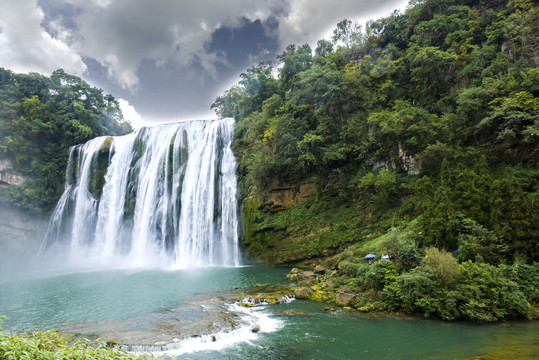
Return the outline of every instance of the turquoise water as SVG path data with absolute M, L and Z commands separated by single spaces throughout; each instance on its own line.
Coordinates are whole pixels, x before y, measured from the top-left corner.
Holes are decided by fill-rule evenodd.
M 222 268 L 211 267 L 184 271 L 121 271 L 89 272 L 42 276 L 21 276 L 11 279 L 0 277 L 0 312 L 6 316 L 4 327 L 8 330 L 20 331 L 41 326 L 47 328 L 74 322 L 124 319 L 140 315 L 164 311 L 177 307 L 184 300 L 189 299 L 196 295 L 209 294 L 219 291 L 252 286 L 258 283 L 282 282 L 288 269 L 279 269 L 259 267 Z
M 272 331 L 261 331 L 253 338 L 218 349 L 171 355 L 167 358 L 190 359 L 444 359 L 462 359 L 476 356 L 495 355 L 499 358 L 538 358 L 539 351 L 538 322 L 523 322 L 484 324 L 401 318 L 394 316 L 364 314 L 342 310 L 323 312 L 325 305 L 302 300 L 295 300 L 287 304 L 255 306 L 252 310 L 279 324 Z M 205 296 L 213 296 L 218 292 L 265 283 L 282 282 L 288 269 L 256 267 L 237 268 L 211 268 L 188 271 L 117 271 L 21 276 L 15 278 L 0 277 L 0 312 L 7 315 L 5 329 L 19 331 L 39 326 L 52 327 L 79 322 L 126 319 L 146 314 L 164 312 L 182 305 L 182 301 Z M 302 312 L 297 316 L 289 316 L 291 310 Z

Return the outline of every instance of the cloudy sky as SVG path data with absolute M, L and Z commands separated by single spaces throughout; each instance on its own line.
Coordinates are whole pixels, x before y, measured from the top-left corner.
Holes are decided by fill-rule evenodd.
M 360 22 L 388 15 L 395 9 L 404 10 L 409 0 L 134 0 L 0 0 L 0 66 L 19 73 L 36 72 L 48 75 L 59 68 L 76 75 L 120 100 L 126 117 L 136 122 L 138 114 L 147 122 L 207 118 L 214 115 L 209 108 L 214 99 L 239 80 L 239 74 L 260 61 L 273 60 L 290 44 L 316 44 L 317 40 L 329 37 L 337 22 L 345 18 Z

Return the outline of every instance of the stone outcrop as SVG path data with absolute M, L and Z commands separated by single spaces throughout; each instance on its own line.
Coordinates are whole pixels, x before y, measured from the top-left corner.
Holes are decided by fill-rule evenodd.
M 337 292 L 335 302 L 337 305 L 344 306 L 348 306 L 353 299 L 355 299 L 356 295 L 353 291 L 346 286 L 342 286 Z
M 320 265 L 316 265 L 316 267 L 314 269 L 314 273 L 317 274 L 321 275 L 325 274 L 327 270 L 324 266 L 319 264 Z
M 316 278 L 316 276 L 314 272 L 310 271 L 305 271 L 297 274 L 297 278 L 298 284 L 303 285 L 311 285 Z
M 269 185 L 269 190 L 262 193 L 253 188 L 250 194 L 245 198 L 243 209 L 243 219 L 245 227 L 243 243 L 247 253 L 251 260 L 261 264 L 283 264 L 292 263 L 301 259 L 309 258 L 309 248 L 299 244 L 301 238 L 290 237 L 283 228 L 277 224 L 273 226 L 265 222 L 268 217 L 297 206 L 304 201 L 316 197 L 317 189 L 315 183 L 317 179 L 307 179 L 295 184 L 284 184 L 275 179 Z M 314 232 L 311 237 L 318 236 Z
M 299 287 L 295 289 L 295 297 L 299 299 L 307 299 L 311 296 L 312 292 L 312 290 L 310 287 L 304 286 L 303 287 Z
M 0 186 L 4 186 L 15 185 L 15 186 L 22 185 L 28 178 L 16 171 L 15 171 L 11 162 L 9 159 L 0 159 Z
M 270 190 L 265 200 L 265 207 L 271 209 L 276 212 L 280 212 L 287 209 L 295 206 L 305 199 L 316 196 L 316 187 L 309 183 L 305 182 L 293 185 L 289 184 L 282 184 L 275 180 L 270 187 Z
M 380 168 L 393 169 L 401 168 L 409 175 L 418 175 L 420 172 L 420 164 L 410 152 L 400 143 L 398 145 L 398 159 L 394 159 L 386 158 L 376 161 L 372 161 L 372 170 L 375 171 Z
M 403 169 L 407 172 L 408 175 L 419 175 L 420 171 L 420 168 L 418 163 L 414 156 L 410 155 L 408 151 L 404 149 L 400 142 L 398 145 L 399 153 L 399 157 L 401 161 Z

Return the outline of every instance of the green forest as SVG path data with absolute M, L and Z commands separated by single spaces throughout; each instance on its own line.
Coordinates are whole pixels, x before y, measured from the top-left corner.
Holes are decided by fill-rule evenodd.
M 308 45 L 290 45 L 275 62 L 258 64 L 242 73 L 238 84 L 217 98 L 212 106 L 220 117 L 234 117 L 237 122 L 233 147 L 238 159 L 245 227 L 243 242 L 250 259 L 260 263 L 311 266 L 322 264 L 334 271 L 301 281 L 296 295 L 366 310 L 399 310 L 447 319 L 491 320 L 533 317 L 539 296 L 539 68 L 539 10 L 535 1 L 525 0 L 428 0 L 411 2 L 407 10 L 369 23 L 365 29 L 346 19 L 338 23 L 330 40 L 319 40 L 314 50 Z M 367 265 L 364 256 L 370 253 L 388 255 L 391 259 Z
M 78 77 L 65 73 L 62 69 L 54 71 L 50 78 L 36 73 L 24 74 L 15 74 L 9 70 L 0 68 L 0 158 L 9 159 L 16 170 L 30 179 L 19 186 L 0 187 L 0 204 L 18 207 L 36 214 L 45 214 L 53 208 L 64 189 L 65 175 L 69 148 L 100 135 L 122 135 L 132 131 L 131 126 L 124 120 L 118 103 L 112 95 L 103 95 L 102 90 L 92 87 Z

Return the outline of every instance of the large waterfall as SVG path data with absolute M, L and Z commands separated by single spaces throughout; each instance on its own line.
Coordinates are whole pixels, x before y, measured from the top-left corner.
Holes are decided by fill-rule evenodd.
M 135 133 L 118 137 L 99 137 L 71 149 L 66 174 L 65 190 L 51 218 L 42 248 L 47 254 L 62 254 L 62 261 L 75 265 L 82 264 L 101 266 L 160 266 L 183 267 L 220 265 L 229 266 L 239 265 L 238 235 L 236 163 L 230 147 L 233 134 L 233 119 L 214 121 L 194 121 L 143 128 Z

